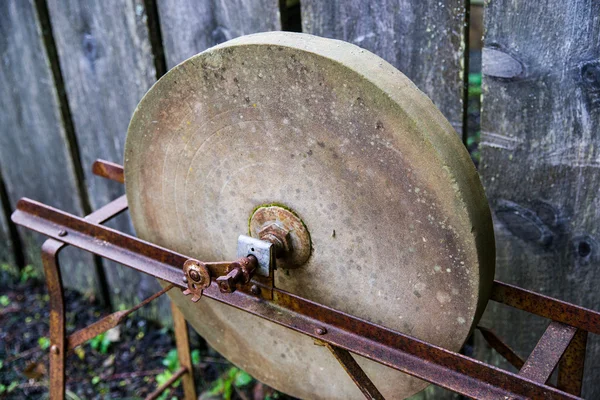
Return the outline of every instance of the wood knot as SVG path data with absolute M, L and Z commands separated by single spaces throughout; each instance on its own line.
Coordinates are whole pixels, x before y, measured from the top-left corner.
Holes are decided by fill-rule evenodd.
M 82 43 L 83 53 L 86 59 L 88 59 L 92 64 L 98 57 L 98 48 L 97 39 L 92 35 L 88 33 L 83 35 Z
M 495 212 L 496 216 L 513 235 L 527 242 L 538 244 L 545 248 L 549 247 L 553 244 L 554 238 L 554 233 L 546 223 L 540 217 L 537 213 L 532 210 L 510 201 L 506 200 L 499 200 Z M 545 215 L 545 220 L 549 219 Z
M 571 243 L 571 253 L 577 264 L 582 265 L 587 265 L 591 263 L 595 258 L 596 251 L 597 245 L 595 239 L 588 235 L 580 235 L 572 238 Z
M 600 61 L 594 61 L 583 64 L 581 68 L 581 76 L 583 83 L 597 90 L 600 90 Z
M 482 73 L 487 76 L 497 78 L 508 79 L 512 79 L 520 77 L 523 74 L 524 70 L 523 64 L 518 59 L 504 51 L 497 48 L 491 48 L 487 47 L 482 49 Z

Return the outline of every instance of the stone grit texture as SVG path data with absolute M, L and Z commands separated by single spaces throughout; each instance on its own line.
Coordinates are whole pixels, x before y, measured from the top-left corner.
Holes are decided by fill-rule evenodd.
M 257 205 L 277 203 L 293 209 L 304 221 L 312 239 L 312 255 L 304 267 L 276 272 L 276 287 L 455 351 L 459 350 L 486 305 L 494 274 L 494 241 L 490 212 L 477 173 L 454 130 L 430 101 L 405 76 L 377 56 L 348 43 L 300 34 L 276 32 L 246 36 L 219 45 L 187 60 L 165 75 L 143 98 L 130 123 L 125 154 L 126 185 L 132 218 L 139 237 L 206 261 L 234 259 L 237 236 L 248 231 L 248 219 Z M 172 296 L 194 328 L 231 361 L 265 383 L 294 396 L 306 398 L 362 398 L 361 394 L 325 347 L 315 346 L 311 339 L 206 298 L 195 305 L 176 292 Z M 404 398 L 424 388 L 426 383 L 357 356 L 358 361 L 386 398 Z

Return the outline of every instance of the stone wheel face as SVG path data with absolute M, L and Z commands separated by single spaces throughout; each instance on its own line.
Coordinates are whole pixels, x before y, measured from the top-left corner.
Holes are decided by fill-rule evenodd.
M 490 212 L 476 172 L 455 131 L 425 95 L 397 70 L 375 55 L 348 43 L 299 34 L 275 32 L 241 37 L 208 50 L 176 66 L 148 92 L 136 110 L 129 127 L 125 156 L 126 189 L 133 221 L 138 237 L 205 261 L 234 260 L 237 236 L 249 233 L 249 219 L 260 205 L 280 204 L 292 210 L 307 227 L 312 245 L 310 257 L 303 266 L 275 271 L 275 287 L 458 352 L 485 307 L 494 275 L 494 242 Z M 179 306 L 192 326 L 219 352 L 259 380 L 295 397 L 333 399 L 363 398 L 359 391 L 326 348 L 314 345 L 313 339 L 206 298 L 195 304 L 178 292 L 170 292 L 171 299 Z M 358 356 L 354 356 L 386 398 L 404 398 L 424 388 L 427 383 Z

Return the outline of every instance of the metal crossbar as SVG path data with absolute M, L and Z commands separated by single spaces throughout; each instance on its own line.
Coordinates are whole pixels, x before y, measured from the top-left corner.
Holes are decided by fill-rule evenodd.
M 465 356 L 327 307 L 273 287 L 273 279 L 257 277 L 234 293 L 221 293 L 214 282 L 203 291 L 205 296 L 312 337 L 329 349 L 367 398 L 383 398 L 373 383 L 356 362 L 350 352 L 470 397 L 483 399 L 514 398 L 574 399 L 580 397 L 587 332 L 600 334 L 600 313 L 500 282 L 495 280 L 491 300 L 542 316 L 553 321 L 528 359 L 523 361 L 491 331 L 481 328 L 485 339 L 514 365 L 520 367 L 520 374 L 514 374 Z M 21 199 L 12 217 L 14 222 L 51 237 L 42 247 L 51 307 L 50 323 L 51 331 L 51 395 L 53 399 L 64 397 L 64 353 L 69 348 L 64 329 L 64 308 L 60 275 L 56 255 L 66 244 L 74 246 L 158 278 L 181 290 L 187 289 L 182 280 L 182 266 L 189 258 L 185 256 L 106 227 L 100 224 L 126 209 L 126 202 L 123 196 L 85 218 L 80 218 L 27 199 Z M 192 371 L 187 334 L 183 337 L 185 321 L 177 308 L 173 307 L 174 319 L 186 399 L 194 398 Z M 98 160 L 94 165 L 94 173 L 123 183 L 123 172 L 121 166 Z M 219 276 L 230 262 L 205 263 L 212 276 Z M 549 375 L 559 366 L 557 387 L 547 384 Z M 257 286 L 267 290 L 250 290 Z

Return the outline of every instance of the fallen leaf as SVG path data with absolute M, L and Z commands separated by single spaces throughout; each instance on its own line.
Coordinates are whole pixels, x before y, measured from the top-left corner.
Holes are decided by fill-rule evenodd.
M 31 362 L 33 363 L 29 363 L 23 371 L 23 374 L 29 379 L 38 380 L 46 374 L 46 368 L 44 364 L 35 362 Z

